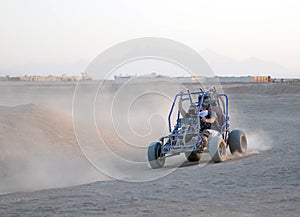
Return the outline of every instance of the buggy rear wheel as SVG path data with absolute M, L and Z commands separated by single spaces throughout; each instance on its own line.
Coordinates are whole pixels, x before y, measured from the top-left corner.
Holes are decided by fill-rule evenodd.
M 186 158 L 189 162 L 196 162 L 200 160 L 201 156 L 200 152 L 196 151 L 191 151 L 193 152 L 186 152 L 184 153 Z
M 225 161 L 227 156 L 226 149 L 226 144 L 222 137 L 222 135 L 218 135 L 218 136 L 211 138 L 209 142 L 209 152 L 213 162 L 220 162 Z
M 163 157 L 162 152 L 162 146 L 160 142 L 154 142 L 153 144 L 152 142 L 148 148 L 148 160 L 151 168 L 155 169 L 156 168 L 160 168 L 164 166 L 165 162 L 165 158 L 161 158 Z
M 230 132 L 228 138 L 228 143 L 230 151 L 233 155 L 234 152 L 245 153 L 247 149 L 247 140 L 244 132 L 240 130 L 234 130 Z
M 185 155 L 186 159 L 190 162 L 198 162 L 200 160 L 201 156 L 200 152 L 196 151 L 191 151 L 193 152 L 186 152 Z

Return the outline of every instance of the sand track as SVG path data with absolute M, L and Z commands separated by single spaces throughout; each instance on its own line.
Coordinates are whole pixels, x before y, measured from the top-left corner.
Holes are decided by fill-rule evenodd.
M 245 131 L 249 142 L 249 150 L 246 156 L 230 155 L 226 162 L 217 164 L 211 163 L 206 164 L 204 160 L 198 164 L 185 163 L 168 176 L 149 182 L 134 183 L 118 181 L 93 182 L 106 179 L 103 175 L 92 168 L 80 151 L 74 132 L 71 119 L 72 85 L 58 87 L 51 85 L 47 87 L 33 84 L 15 85 L 0 85 L 0 90 L 7 94 L 0 96 L 0 121 L 0 193 L 26 191 L 22 193 L 7 194 L 0 197 L 0 216 L 18 215 L 27 216 L 58 215 L 75 216 L 93 216 L 97 215 L 116 216 L 298 216 L 300 200 L 299 192 L 300 166 L 299 132 L 300 124 L 300 93 L 298 84 L 255 84 L 247 85 L 233 84 L 222 86 L 230 97 L 231 121 L 233 128 L 240 128 Z M 118 138 L 113 137 L 108 127 L 103 133 L 111 143 L 111 148 L 126 156 L 130 152 Z M 151 169 L 142 167 L 135 171 L 150 173 Z M 117 87 L 113 87 L 105 93 L 107 98 L 112 98 L 109 92 Z M 31 192 L 27 191 L 59 187 L 59 188 Z M 91 182 L 95 183 L 66 188 L 66 187 Z M 144 158 L 136 158 L 138 162 Z M 166 166 L 172 169 L 172 164 Z

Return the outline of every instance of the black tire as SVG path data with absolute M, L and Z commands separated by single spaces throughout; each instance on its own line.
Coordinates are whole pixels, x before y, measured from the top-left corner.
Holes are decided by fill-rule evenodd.
M 225 161 L 227 157 L 226 146 L 226 144 L 221 135 L 214 137 L 210 139 L 209 144 L 209 152 L 213 162 L 217 163 L 220 162 Z
M 234 152 L 245 153 L 247 149 L 247 140 L 244 132 L 240 130 L 234 130 L 230 132 L 228 138 L 228 143 L 230 151 L 233 155 Z
M 165 163 L 165 158 L 160 158 L 163 157 L 162 152 L 162 146 L 160 142 L 154 142 L 153 144 L 152 142 L 148 148 L 148 159 L 150 166 L 150 167 L 154 169 L 163 167 Z
M 198 162 L 200 160 L 201 156 L 200 152 L 196 151 L 191 151 L 193 152 L 186 152 L 185 155 L 186 159 L 190 162 Z

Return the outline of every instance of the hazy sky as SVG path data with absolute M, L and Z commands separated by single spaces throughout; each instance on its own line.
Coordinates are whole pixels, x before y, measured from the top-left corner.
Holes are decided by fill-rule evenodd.
M 0 69 L 10 68 L 16 65 L 44 62 L 59 64 L 78 62 L 82 60 L 89 61 L 101 52 L 109 47 L 126 40 L 139 37 L 162 37 L 176 40 L 189 46 L 198 51 L 208 48 L 220 54 L 240 60 L 250 57 L 256 57 L 266 61 L 276 62 L 292 70 L 300 70 L 300 6 L 299 1 L 286 0 L 282 1 L 235 1 L 229 0 L 225 1 L 175 0 L 134 0 L 120 1 L 112 0 L 108 1 L 94 0 L 78 1 L 54 0 L 50 1 L 36 0 L 0 0 Z

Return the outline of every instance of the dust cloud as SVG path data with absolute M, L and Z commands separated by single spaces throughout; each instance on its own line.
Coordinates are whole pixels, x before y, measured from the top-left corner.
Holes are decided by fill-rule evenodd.
M 167 117 L 174 95 L 185 88 L 177 84 L 161 83 L 154 82 L 146 85 L 135 83 L 124 86 L 111 84 L 104 85 L 98 94 L 95 103 L 96 112 L 94 117 L 93 103 L 89 104 L 89 99 L 94 100 L 95 91 L 99 86 L 99 82 L 92 82 L 85 85 L 82 92 L 78 93 L 85 101 L 80 103 L 85 109 L 76 114 L 76 104 L 72 104 L 75 85 L 64 83 L 49 84 L 25 83 L 20 83 L 6 83 L 0 87 L 3 93 L 1 97 L 0 116 L 0 194 L 22 191 L 29 191 L 50 188 L 65 187 L 98 181 L 111 180 L 111 178 L 135 180 L 137 176 L 144 177 L 140 175 L 145 173 L 145 179 L 152 179 L 169 174 L 165 171 L 154 171 L 149 169 L 146 155 L 148 145 L 157 140 L 168 132 Z M 134 166 L 132 168 L 127 164 L 131 162 Z M 110 155 L 117 156 L 115 160 Z M 74 126 L 80 129 L 75 131 Z
M 134 80 L 123 84 L 113 84 L 109 82 L 104 83 L 99 90 L 96 86 L 94 90 L 88 89 L 84 83 L 78 87 L 75 94 L 74 111 L 74 124 L 77 137 L 80 145 L 84 153 L 93 165 L 103 173 L 113 178 L 123 180 L 135 182 L 139 182 L 156 179 L 167 175 L 175 169 L 182 163 L 181 161 L 170 168 L 167 167 L 161 170 L 153 170 L 148 167 L 147 150 L 150 143 L 159 141 L 160 137 L 168 135 L 168 116 L 174 96 L 181 90 L 185 89 L 182 85 L 172 80 L 162 79 L 158 81 L 143 82 Z M 97 92 L 99 93 L 94 97 L 90 98 L 86 97 L 86 93 Z M 172 128 L 175 123 L 176 110 L 172 117 Z M 85 116 L 84 125 L 81 116 Z M 87 135 L 86 129 L 90 129 Z

